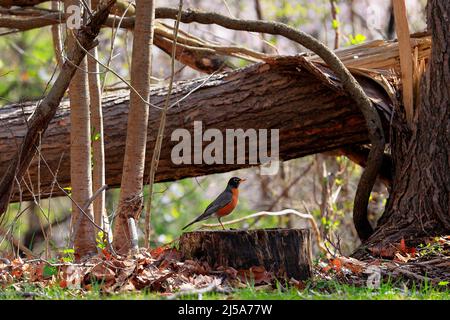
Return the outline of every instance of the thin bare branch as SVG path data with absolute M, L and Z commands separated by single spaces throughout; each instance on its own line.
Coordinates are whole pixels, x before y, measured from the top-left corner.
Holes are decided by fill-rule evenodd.
M 168 107 L 169 109 L 170 97 L 173 86 L 175 71 L 175 54 L 180 20 L 181 16 L 183 1 L 181 0 L 179 2 L 179 12 L 174 28 L 173 46 L 172 47 L 171 72 L 168 91 L 163 110 L 162 110 L 161 114 L 160 125 L 158 131 L 157 137 L 154 148 L 153 153 L 149 176 L 149 194 L 147 206 L 146 210 L 145 223 L 145 247 L 149 248 L 150 234 L 150 221 L 152 198 L 153 186 L 158 165 L 161 151 L 161 147 L 163 139 L 166 122 L 166 118 Z

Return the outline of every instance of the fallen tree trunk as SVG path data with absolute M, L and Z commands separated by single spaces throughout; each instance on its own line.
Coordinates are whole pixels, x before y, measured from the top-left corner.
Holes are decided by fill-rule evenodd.
M 267 63 L 256 64 L 246 68 L 195 80 L 177 83 L 171 97 L 172 108 L 168 111 L 167 122 L 156 182 L 169 181 L 249 167 L 248 158 L 245 164 L 173 164 L 171 160 L 171 150 L 179 141 L 171 141 L 171 133 L 178 128 L 184 128 L 193 133 L 193 121 L 202 121 L 203 131 L 215 127 L 225 134 L 225 129 L 279 129 L 279 154 L 282 161 L 356 144 L 367 143 L 368 139 L 364 118 L 355 105 L 344 93 L 339 83 L 325 67 L 315 70 L 310 63 L 301 57 L 287 57 Z M 55 174 L 60 185 L 67 188 L 70 184 L 69 149 L 69 134 L 70 126 L 68 101 L 64 101 L 42 138 L 41 159 L 36 155 L 21 183 L 20 188 L 16 188 L 12 201 L 32 199 L 32 194 L 41 193 L 41 198 L 65 194 L 53 184 Z M 129 91 L 118 91 L 103 98 L 105 134 L 106 182 L 110 188 L 120 186 L 125 144 Z M 27 130 L 26 121 L 35 108 L 36 101 L 0 107 L 0 173 L 5 172 Z M 386 93 L 377 83 L 363 78 L 358 78 L 361 84 L 379 112 L 386 126 L 390 117 L 390 101 Z M 157 132 L 160 109 L 150 107 L 147 153 L 147 165 L 150 162 Z M 159 107 L 163 105 L 168 90 L 164 87 L 152 89 L 150 102 Z
M 185 233 L 181 236 L 179 243 L 184 259 L 205 261 L 213 268 L 222 267 L 232 267 L 237 270 L 244 269 L 250 269 L 254 267 L 264 267 L 265 271 L 273 272 L 277 278 L 304 280 L 309 279 L 312 275 L 312 261 L 310 231 L 306 229 L 259 229 L 257 230 L 234 230 L 200 231 Z

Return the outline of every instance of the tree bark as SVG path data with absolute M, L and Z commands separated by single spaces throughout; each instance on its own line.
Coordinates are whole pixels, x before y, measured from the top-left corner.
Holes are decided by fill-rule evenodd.
M 234 268 L 238 270 L 262 266 L 268 271 L 274 273 L 277 278 L 304 280 L 309 279 L 312 275 L 312 264 L 310 230 L 306 229 L 260 229 L 256 230 L 235 230 L 199 231 L 184 233 L 181 237 L 179 243 L 184 259 L 196 259 L 207 262 L 213 268 L 221 266 Z
M 153 33 L 155 5 L 154 0 L 143 0 L 137 2 L 136 13 L 136 21 L 133 36 L 134 34 L 131 73 L 131 85 L 138 92 L 130 91 L 130 110 L 128 116 L 127 133 L 119 202 L 114 225 L 114 245 L 116 250 L 120 253 L 127 253 L 131 248 L 131 242 L 128 218 L 133 218 L 137 220 L 143 208 L 143 185 L 147 136 L 147 131 L 149 112 L 149 107 L 146 101 L 149 101 L 150 96 L 151 56 L 151 48 L 153 41 Z
M 72 205 L 72 228 L 74 242 L 75 256 L 80 258 L 96 252 L 95 233 L 94 225 L 88 220 L 93 220 L 94 216 L 93 211 L 93 206 L 89 205 L 82 213 L 81 210 L 92 196 L 91 150 L 90 115 L 89 92 L 88 86 L 87 61 L 86 56 L 81 62 L 69 86 L 70 114 L 71 125 L 70 130 L 70 173 Z M 73 48 L 79 46 L 68 28 L 67 40 L 68 46 Z M 80 5 L 78 0 L 65 0 L 65 8 L 72 5 Z
M 8 163 L 2 169 L 2 177 L 0 181 L 0 216 L 4 213 L 11 198 L 12 193 L 16 185 L 16 180 L 21 184 L 23 175 L 29 166 L 35 154 L 35 150 L 40 140 L 42 134 L 44 134 L 54 116 L 74 74 L 77 66 L 86 54 L 79 46 L 68 48 L 68 60 L 63 65 L 57 78 L 45 97 L 40 102 L 32 114 L 27 118 L 22 118 L 23 123 L 26 130 L 21 132 L 21 142 L 14 140 L 15 148 L 9 151 L 12 152 L 7 155 L 8 159 Z M 87 25 L 77 32 L 78 39 L 82 47 L 91 48 L 97 35 L 100 31 L 100 27 L 106 19 L 110 8 L 115 0 L 110 0 L 102 5 L 92 18 Z
M 428 18 L 428 27 L 431 31 L 433 44 L 431 56 L 426 72 L 420 82 L 420 97 L 414 111 L 413 128 L 409 128 L 407 124 L 404 109 L 394 112 L 392 131 L 392 155 L 395 172 L 392 189 L 385 212 L 378 222 L 376 230 L 361 250 L 357 251 L 356 255 L 363 255 L 366 247 L 385 246 L 389 243 L 398 242 L 403 238 L 412 245 L 422 241 L 423 237 L 444 234 L 448 234 L 450 227 L 449 193 L 450 189 L 449 145 L 450 93 L 449 85 L 450 81 L 450 40 L 448 36 L 450 32 L 450 25 L 447 20 L 450 15 L 450 1 L 429 0 L 427 8 Z
M 98 58 L 98 53 L 97 46 L 90 51 L 92 56 L 88 56 L 88 68 L 89 72 L 88 76 L 89 86 L 90 105 L 91 115 L 91 129 L 93 161 L 92 167 L 93 187 L 93 193 L 94 193 L 105 185 L 105 164 L 104 141 L 104 131 L 102 107 L 102 103 L 101 98 L 102 96 L 100 80 Z M 93 201 L 94 219 L 95 223 L 106 230 L 105 231 L 109 233 L 110 225 L 105 206 L 105 197 L 106 191 L 102 191 L 100 195 Z M 98 0 L 91 0 L 91 8 L 95 10 L 98 4 Z
M 171 148 L 178 143 L 170 140 L 171 134 L 176 128 L 185 128 L 193 134 L 193 121 L 202 121 L 203 131 L 215 127 L 225 134 L 225 129 L 279 128 L 280 147 L 279 154 L 283 161 L 356 144 L 367 143 L 368 139 L 363 117 L 352 100 L 345 96 L 339 88 L 338 82 L 333 86 L 312 74 L 302 66 L 303 61 L 293 57 L 273 64 L 259 63 L 243 69 L 212 76 L 206 83 L 204 78 L 177 84 L 171 98 L 171 105 L 185 96 L 185 99 L 169 109 L 161 154 L 161 159 L 156 177 L 157 182 L 178 180 L 183 178 L 230 171 L 251 166 L 246 159 L 246 164 L 230 164 L 197 165 L 191 164 L 174 165 L 170 160 Z M 70 121 L 67 102 L 63 102 L 42 139 L 42 154 L 52 172 L 45 165 L 41 165 L 41 182 L 42 198 L 48 197 L 54 180 L 53 173 L 62 187 L 70 186 L 68 149 Z M 121 91 L 103 97 L 106 168 L 106 184 L 110 187 L 118 187 L 121 180 L 129 103 L 128 91 Z M 6 169 L 26 131 L 24 119 L 32 113 L 35 107 L 34 101 L 16 105 L 6 105 L 0 109 L 0 173 Z M 379 112 L 387 130 L 390 117 L 390 101 L 382 88 L 370 81 L 359 79 L 367 94 L 375 101 L 373 105 Z M 157 122 L 159 110 L 150 107 L 148 138 L 146 157 L 147 169 L 150 162 L 158 127 Z M 151 95 L 153 104 L 162 108 L 167 92 L 167 88 L 153 88 Z M 29 177 L 36 190 L 37 182 L 37 159 L 29 167 Z M 31 199 L 29 190 L 22 184 L 22 199 Z M 12 200 L 18 201 L 21 195 L 17 187 Z M 53 196 L 64 195 L 58 188 L 53 188 Z
M 55 56 L 56 61 L 59 66 L 61 67 L 64 63 L 63 58 L 63 52 L 62 31 L 62 24 L 56 24 L 51 26 L 52 38 Z M 52 1 L 51 4 L 51 9 L 57 11 L 61 10 L 60 9 L 60 5 L 61 5 L 59 1 Z

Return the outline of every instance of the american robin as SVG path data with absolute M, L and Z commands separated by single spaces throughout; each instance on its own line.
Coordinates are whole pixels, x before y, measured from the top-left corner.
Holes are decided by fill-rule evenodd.
M 218 220 L 224 230 L 225 229 L 221 221 L 221 218 L 231 213 L 237 205 L 239 192 L 238 189 L 240 183 L 245 181 L 245 179 L 241 179 L 237 177 L 232 177 L 229 181 L 225 190 L 206 208 L 203 214 L 198 217 L 193 221 L 181 229 L 183 230 L 195 223 L 209 218 L 214 215 Z

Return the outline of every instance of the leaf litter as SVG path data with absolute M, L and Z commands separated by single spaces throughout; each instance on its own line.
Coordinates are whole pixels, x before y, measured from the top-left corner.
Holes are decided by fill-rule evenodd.
M 33 284 L 42 288 L 56 286 L 65 289 L 81 290 L 86 292 L 96 287 L 104 294 L 109 294 L 140 291 L 156 292 L 170 300 L 182 295 L 201 294 L 208 292 L 230 293 L 237 288 L 245 288 L 251 284 L 258 290 L 274 289 L 281 284 L 274 274 L 261 266 L 253 266 L 248 269 L 237 269 L 221 265 L 214 270 L 206 261 L 190 260 L 183 260 L 181 252 L 174 248 L 164 246 L 151 250 L 141 249 L 136 255 L 116 257 L 104 251 L 81 263 L 66 262 L 62 259 L 50 262 L 43 259 L 31 259 L 15 258 L 11 260 L 4 258 L 0 259 L 0 287 L 13 286 L 19 293 L 25 285 Z M 397 278 L 410 283 L 415 283 L 427 280 L 434 284 L 448 288 L 450 276 L 450 236 L 433 238 L 419 247 L 408 247 L 403 239 L 399 244 L 385 248 L 368 248 L 370 255 L 369 259 L 359 260 L 351 257 L 339 256 L 320 260 L 314 267 L 314 279 L 333 280 L 354 285 L 366 285 L 370 276 L 378 272 L 382 278 Z M 289 278 L 288 284 L 300 290 L 307 288 L 307 282 Z
M 64 289 L 72 289 L 88 291 L 92 289 L 94 285 L 99 288 L 102 293 L 109 294 L 144 290 L 158 293 L 169 298 L 174 295 L 187 294 L 196 294 L 198 290 L 228 293 L 237 287 L 246 287 L 250 281 L 256 285 L 266 285 L 274 282 L 274 277 L 261 266 L 255 266 L 245 270 L 239 270 L 229 267 L 220 267 L 214 270 L 206 262 L 194 260 L 183 260 L 181 252 L 174 248 L 166 247 L 161 247 L 152 250 L 140 249 L 139 253 L 126 257 L 115 257 L 110 254 L 103 252 L 90 258 L 82 263 L 76 263 L 66 262 L 61 259 L 56 263 L 52 263 L 43 259 L 34 259 L 28 260 L 17 258 L 10 261 L 0 261 L 0 287 L 16 284 L 34 284 L 43 287 L 56 285 Z M 16 289 L 20 291 L 20 286 Z
M 441 286 L 444 290 L 450 288 L 449 283 L 446 279 L 450 279 L 450 236 L 427 238 L 425 243 L 415 247 L 408 247 L 402 238 L 398 244 L 391 245 L 384 247 L 373 247 L 367 248 L 368 255 L 362 261 L 351 257 L 337 256 L 327 259 L 321 259 L 318 263 L 315 269 L 315 275 L 320 278 L 329 280 L 333 279 L 343 283 L 361 286 L 366 285 L 371 277 L 378 276 L 380 280 L 399 280 L 404 284 L 415 284 L 427 282 L 434 285 Z

